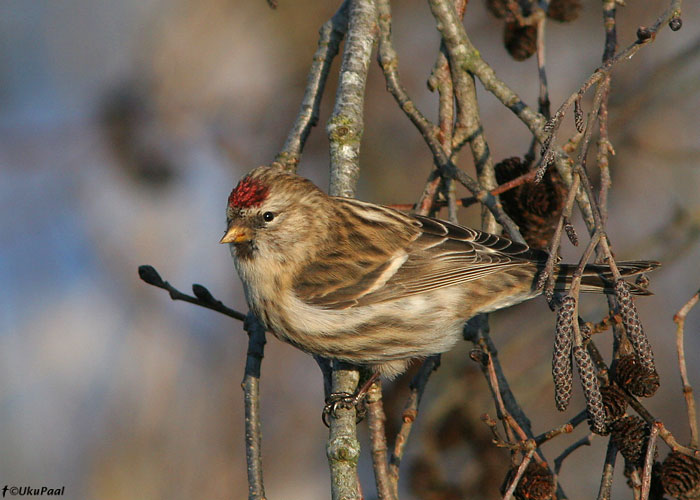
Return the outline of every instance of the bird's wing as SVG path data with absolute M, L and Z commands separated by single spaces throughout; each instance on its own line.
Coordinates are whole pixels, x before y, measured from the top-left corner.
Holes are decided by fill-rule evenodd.
M 439 220 L 420 216 L 410 216 L 397 212 L 412 229 L 407 237 L 390 237 L 395 244 L 391 248 L 391 252 L 383 253 L 375 251 L 369 252 L 361 245 L 345 245 L 349 248 L 340 259 L 329 258 L 315 259 L 300 276 L 295 287 L 297 295 L 308 303 L 330 309 L 341 309 L 389 301 L 478 279 L 493 273 L 543 260 L 546 256 L 523 245 L 498 236 Z M 376 228 L 386 240 L 394 225 L 388 224 L 383 228 Z
M 293 284 L 293 290 L 297 297 L 307 303 L 330 309 L 342 309 L 354 304 L 360 299 L 380 289 L 401 267 L 409 257 L 411 245 L 420 236 L 421 224 L 415 219 L 405 214 L 388 208 L 349 199 L 336 198 L 336 207 L 339 222 L 321 245 L 315 249 L 315 254 L 297 274 Z

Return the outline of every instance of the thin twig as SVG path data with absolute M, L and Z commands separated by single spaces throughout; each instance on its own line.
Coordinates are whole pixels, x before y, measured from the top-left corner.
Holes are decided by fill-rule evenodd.
M 403 411 L 402 416 L 402 424 L 400 429 L 396 436 L 394 447 L 389 463 L 389 472 L 393 487 L 394 494 L 397 494 L 398 488 L 399 470 L 405 449 L 405 445 L 412 430 L 414 422 L 417 416 L 420 403 L 428 381 L 432 372 L 438 368 L 440 361 L 440 355 L 435 355 L 426 359 L 413 379 L 410 385 L 410 394 Z
M 416 204 L 405 204 L 400 207 L 396 206 L 395 208 L 408 211 L 413 210 L 420 215 L 432 215 L 432 211 L 437 209 L 438 205 L 435 200 L 441 180 L 441 177 L 437 169 L 431 171 L 425 184 L 424 188 L 418 201 Z
M 530 171 L 500 185 L 489 191 L 494 196 L 499 195 L 533 180 L 536 172 Z M 407 211 L 415 209 L 417 213 L 424 215 L 427 214 L 430 207 L 424 209 L 425 212 L 421 211 L 422 200 L 430 198 L 428 194 L 423 194 L 417 204 L 404 203 L 390 204 L 389 207 Z M 465 197 L 454 200 L 457 206 L 468 207 L 479 201 L 474 197 Z M 441 201 L 437 201 L 432 204 L 432 208 L 441 208 L 445 206 L 447 202 Z M 434 172 L 427 184 L 432 186 L 433 180 L 437 177 L 437 173 Z M 439 178 L 435 185 L 439 184 Z
M 698 459 L 700 459 L 700 450 L 696 447 L 688 447 L 680 444 L 675 437 L 665 426 L 662 421 L 655 418 L 639 401 L 636 397 L 632 395 L 625 388 L 624 396 L 631 408 L 650 426 L 658 426 L 659 430 L 659 435 L 670 448 L 673 451 L 677 451 L 685 455 Z
M 506 214 L 497 199 L 486 190 L 475 180 L 463 171 L 455 166 L 444 150 L 438 139 L 439 129 L 426 118 L 417 108 L 400 82 L 398 74 L 398 58 L 391 42 L 391 13 L 388 0 L 378 0 L 379 16 L 379 61 L 384 73 L 388 89 L 404 112 L 418 129 L 428 145 L 434 158 L 435 162 L 443 176 L 455 179 L 472 192 L 479 202 L 483 203 L 494 215 L 499 223 L 508 229 L 509 233 L 514 241 L 525 243 L 512 219 Z
M 586 420 L 587 416 L 586 410 L 583 410 L 567 422 L 535 437 L 534 439 L 537 445 L 540 446 L 546 442 L 562 434 L 567 434 L 573 432 L 574 428 Z
M 517 486 L 532 458 L 535 452 L 535 448 L 531 448 L 525 455 L 517 470 L 516 474 L 503 497 L 503 500 L 510 500 L 512 497 Z
M 599 132 L 597 162 L 601 175 L 599 197 L 598 201 L 603 222 L 607 221 L 607 208 L 608 194 L 611 184 L 611 178 L 609 168 L 609 154 L 614 154 L 614 150 L 610 141 L 608 131 L 608 103 L 610 91 L 611 75 L 607 74 L 603 82 L 604 94 L 598 114 Z M 613 58 L 617 49 L 616 12 L 616 0 L 603 0 L 603 12 L 604 26 L 606 35 L 602 60 L 604 64 Z
M 451 0 L 429 0 L 431 11 L 437 22 L 437 27 L 441 34 L 451 58 L 458 63 L 458 66 L 471 73 L 480 79 L 485 88 L 499 99 L 503 104 L 514 112 L 526 123 L 533 133 L 538 131 L 543 126 L 545 121 L 544 117 L 530 108 L 503 82 L 497 78 L 493 70 L 480 56 L 478 50 L 474 47 L 469 39 L 453 5 Z
M 282 149 L 274 160 L 291 170 L 295 170 L 300 160 L 303 149 L 311 130 L 318 122 L 320 104 L 332 62 L 338 52 L 340 44 L 347 30 L 349 0 L 345 0 L 333 17 L 320 28 L 318 45 L 307 79 L 307 84 L 298 114 Z
M 548 123 L 548 131 L 552 132 L 557 129 L 561 120 L 574 103 L 576 99 L 608 74 L 615 65 L 620 62 L 631 59 L 634 54 L 643 46 L 654 41 L 657 31 L 666 25 L 671 18 L 680 14 L 680 7 L 683 0 L 671 0 L 669 7 L 659 16 L 651 27 L 647 29 L 651 36 L 643 40 L 637 40 L 613 56 L 606 59 L 602 65 L 595 69 L 578 90 L 566 99 Z M 541 138 L 542 142 L 546 141 L 549 137 L 546 133 Z
M 550 103 L 545 65 L 545 36 L 546 16 L 540 15 L 536 24 L 537 32 L 537 51 L 536 51 L 539 82 L 539 92 L 538 107 L 539 111 L 546 119 L 550 119 Z
M 262 458 L 259 386 L 261 364 L 264 354 L 264 348 L 266 341 L 265 328 L 252 312 L 246 316 L 244 327 L 248 333 L 249 338 L 244 377 L 241 385 L 244 392 L 246 457 L 247 464 L 249 495 L 249 500 L 265 500 L 265 495 L 263 479 Z
M 609 155 L 614 154 L 614 150 L 609 138 L 608 127 L 608 104 L 610 89 L 610 76 L 609 74 L 604 82 L 605 93 L 603 97 L 598 115 L 599 130 L 598 147 L 596 162 L 600 171 L 600 184 L 598 200 L 602 221 L 606 223 L 608 215 L 608 194 L 612 183 L 609 166 Z
M 657 425 L 659 428 L 659 435 L 672 450 L 697 459 L 700 459 L 700 449 L 681 445 L 675 438 L 671 432 L 666 429 L 663 423 L 658 421 L 651 425 Z M 638 407 L 635 407 L 635 411 L 638 411 Z
M 491 359 L 498 384 L 498 391 L 503 400 L 503 404 L 508 414 L 513 417 L 524 431 L 528 438 L 533 438 L 531 424 L 525 413 L 520 406 L 511 390 L 500 363 L 497 350 L 489 334 L 489 327 L 486 315 L 479 315 L 467 322 L 464 328 L 463 333 L 465 339 L 477 344 L 483 352 L 488 353 Z M 486 374 L 486 370 L 482 370 Z
M 592 256 L 595 248 L 603 235 L 601 231 L 596 231 L 591 237 L 587 246 L 579 260 L 577 267 L 574 272 L 568 295 L 578 298 L 579 290 L 584 270 L 588 262 Z
M 606 454 L 597 500 L 610 500 L 614 469 L 617 455 L 617 449 L 612 439 L 609 439 Z
M 676 346 L 678 357 L 679 368 L 687 410 L 691 438 L 690 442 L 690 446 L 694 448 L 698 448 L 698 431 L 697 416 L 695 402 L 693 395 L 693 390 L 688 377 L 684 349 L 684 326 L 686 317 L 692 308 L 697 304 L 700 299 L 700 290 L 698 290 L 682 308 L 674 315 L 673 320 L 677 324 L 676 333 Z
M 214 298 L 207 288 L 201 285 L 197 284 L 192 285 L 194 296 L 187 295 L 175 288 L 168 282 L 163 280 L 155 268 L 149 265 L 143 265 L 138 268 L 140 278 L 145 282 L 151 285 L 168 291 L 172 300 L 179 300 L 184 301 L 213 310 L 241 321 L 246 320 L 246 315 L 230 308 L 226 306 L 220 301 Z
M 382 399 L 382 391 L 381 380 L 377 380 L 372 385 L 368 391 L 366 397 L 367 416 L 372 460 L 378 497 L 381 500 L 389 500 L 397 498 L 393 495 L 391 480 L 389 474 L 387 458 L 387 446 L 384 422 L 386 418 L 383 408 Z
M 549 250 L 549 255 L 544 267 L 540 273 L 537 285 L 538 288 L 544 287 L 545 295 L 550 305 L 555 283 L 554 267 L 559 258 L 559 250 L 562 235 L 564 219 L 570 217 L 572 212 L 574 203 L 580 180 L 579 174 L 575 173 L 571 184 L 567 196 L 559 221 L 551 240 Z
M 564 461 L 568 456 L 579 448 L 583 446 L 590 446 L 594 434 L 590 433 L 585 436 L 574 443 L 565 449 L 554 461 L 554 471 L 558 476 Z
M 449 64 L 444 53 L 444 47 L 441 47 L 434 69 L 429 80 L 437 90 L 439 95 L 438 112 L 438 118 L 439 134 L 438 139 L 447 156 L 452 156 L 452 140 L 454 128 L 455 102 L 454 90 L 450 72 Z M 457 209 L 454 178 L 446 178 L 442 180 L 443 192 L 447 201 L 448 209 L 448 221 L 458 224 Z
M 659 429 L 658 425 L 652 425 L 650 435 L 648 440 L 641 483 L 641 500 L 647 500 L 649 496 L 651 482 L 652 468 L 654 461 L 656 445 Z
M 488 351 L 484 352 L 486 356 L 486 366 L 487 381 L 496 405 L 497 415 L 502 422 L 506 433 L 506 437 L 509 442 L 515 442 L 515 437 L 513 434 L 513 430 L 507 417 L 509 416 L 504 404 L 499 385 L 492 357 Z M 527 438 L 526 434 L 523 438 Z

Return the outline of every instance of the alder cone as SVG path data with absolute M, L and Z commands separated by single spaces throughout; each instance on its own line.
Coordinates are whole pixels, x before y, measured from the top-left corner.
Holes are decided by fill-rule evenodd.
M 693 458 L 677 452 L 671 452 L 666 458 L 663 463 L 661 473 L 661 481 L 663 486 L 664 492 L 677 498 L 687 500 L 700 498 L 700 462 Z
M 507 0 L 486 0 L 486 6 L 489 11 L 495 17 L 501 19 L 505 18 L 508 12 L 507 4 Z
M 659 374 L 655 371 L 650 371 L 640 363 L 634 354 L 620 356 L 618 360 L 615 369 L 615 379 L 620 386 L 625 388 L 634 395 L 640 397 L 649 397 L 653 395 L 659 387 Z
M 532 180 L 501 194 L 500 198 L 505 212 L 510 216 L 519 227 L 524 238 L 529 246 L 536 248 L 546 248 L 554 233 L 563 209 L 565 190 L 561 177 L 555 169 L 549 168 L 541 182 L 536 185 Z M 496 180 L 499 184 L 503 184 L 529 172 L 529 165 L 517 157 L 511 157 L 499 162 L 495 167 Z
M 556 21 L 563 22 L 571 22 L 578 18 L 581 8 L 580 0 L 551 0 L 547 12 L 547 17 Z
M 536 52 L 537 36 L 537 29 L 533 26 L 521 26 L 515 22 L 507 22 L 504 27 L 504 45 L 509 54 L 517 61 L 523 61 L 529 58 Z
M 539 464 L 533 460 L 528 465 L 519 482 L 514 492 L 514 497 L 518 500 L 550 500 L 554 494 L 554 484 L 552 475 L 548 468 Z M 501 489 L 503 495 L 516 475 L 518 466 L 510 469 L 505 479 Z
M 626 416 L 616 421 L 611 424 L 611 437 L 616 446 L 625 459 L 626 468 L 639 468 L 643 463 L 647 444 L 650 433 L 650 429 L 644 420 L 636 416 Z
M 604 405 L 607 418 L 608 425 L 624 416 L 626 410 L 627 404 L 624 391 L 614 384 L 603 386 L 600 389 L 603 399 L 603 405 Z

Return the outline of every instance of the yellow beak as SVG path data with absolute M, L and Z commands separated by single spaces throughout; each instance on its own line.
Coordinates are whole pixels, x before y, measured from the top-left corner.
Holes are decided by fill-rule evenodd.
M 221 239 L 219 243 L 223 244 L 226 243 L 231 243 L 238 244 L 247 242 L 251 240 L 253 235 L 251 229 L 247 227 L 232 224 Z

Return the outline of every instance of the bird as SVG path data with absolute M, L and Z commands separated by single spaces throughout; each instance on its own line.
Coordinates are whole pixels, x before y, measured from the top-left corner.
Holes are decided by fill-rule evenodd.
M 463 323 L 478 314 L 500 310 L 542 294 L 538 279 L 549 253 L 503 237 L 435 218 L 406 213 L 379 204 L 328 195 L 306 178 L 276 166 L 259 166 L 243 177 L 231 192 L 226 209 L 226 231 L 219 243 L 228 244 L 250 309 L 276 337 L 308 353 L 365 367 L 375 376 L 392 379 L 404 372 L 412 361 L 448 351 L 462 336 Z M 583 271 L 580 290 L 586 292 L 612 293 L 614 284 L 609 266 L 588 264 Z M 623 278 L 638 275 L 658 267 L 658 261 L 630 261 L 616 263 Z M 571 283 L 576 265 L 555 264 L 555 290 L 564 291 Z M 647 289 L 630 284 L 632 294 L 649 295 Z

